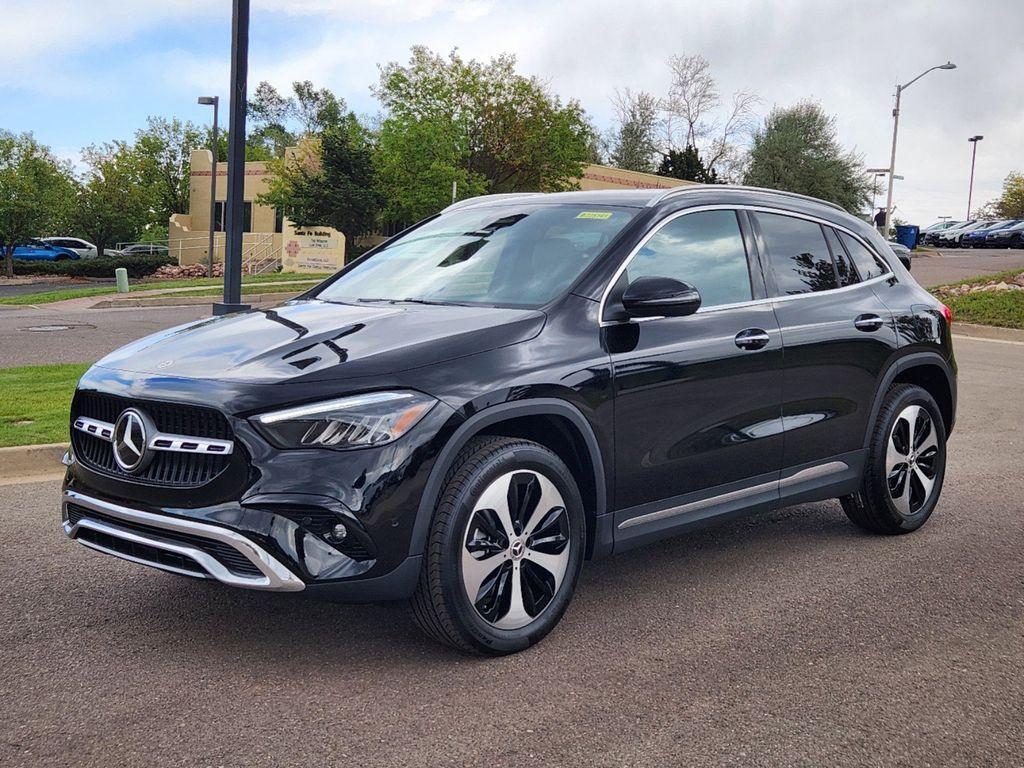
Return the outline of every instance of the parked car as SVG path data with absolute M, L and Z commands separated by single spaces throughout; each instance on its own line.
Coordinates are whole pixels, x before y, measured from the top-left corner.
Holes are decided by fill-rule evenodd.
M 47 261 L 76 260 L 81 257 L 75 251 L 37 239 L 32 239 L 14 249 L 13 254 L 13 260 L 36 260 Z
M 924 239 L 925 244 L 930 245 L 938 245 L 941 236 L 967 227 L 975 223 L 975 220 L 970 220 L 955 223 L 948 227 L 938 229 L 928 232 Z
M 95 550 L 156 568 L 236 586 L 350 600 L 406 599 L 425 633 L 466 652 L 495 655 L 519 651 L 540 640 L 557 624 L 572 597 L 584 559 L 596 559 L 729 517 L 837 497 L 853 524 L 876 534 L 905 534 L 925 524 L 939 500 L 956 408 L 956 371 L 948 309 L 915 282 L 877 231 L 831 204 L 786 192 L 698 184 L 670 190 L 615 190 L 493 196 L 462 201 L 377 247 L 301 297 L 274 308 L 205 319 L 156 334 L 111 353 L 83 375 L 73 400 L 61 523 L 68 536 Z
M 985 247 L 986 239 L 988 234 L 1016 224 L 1016 220 L 1007 219 L 996 221 L 986 227 L 982 227 L 974 230 L 963 235 L 961 242 L 961 247 L 968 248 L 974 248 Z
M 93 257 L 97 255 L 97 246 L 80 238 L 61 236 L 41 238 L 43 241 L 55 246 L 68 249 L 73 251 L 83 258 Z M 104 248 L 104 255 L 109 256 L 116 256 L 120 254 L 118 250 Z
M 894 241 L 887 241 L 889 246 L 905 268 L 909 271 L 911 270 L 912 260 L 912 251 L 904 244 Z
M 952 248 L 956 248 L 961 247 L 963 237 L 969 233 L 979 229 L 985 228 L 995 223 L 995 220 L 978 220 L 964 227 L 951 228 L 939 234 L 937 239 L 939 247 Z
M 985 243 L 985 247 L 1013 248 L 1024 248 L 1024 221 L 1019 221 L 1011 226 L 1002 228 L 989 233 L 986 237 Z
M 923 242 L 927 235 L 940 232 L 950 228 L 951 227 L 964 223 L 965 222 L 950 220 L 942 220 L 920 230 L 920 236 L 919 240 Z
M 165 255 L 169 254 L 169 250 L 167 246 L 159 244 L 141 243 L 127 246 L 121 250 L 121 254 L 126 256 L 139 255 Z

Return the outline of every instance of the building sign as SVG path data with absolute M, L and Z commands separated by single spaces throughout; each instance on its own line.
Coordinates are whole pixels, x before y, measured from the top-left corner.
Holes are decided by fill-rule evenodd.
M 286 220 L 283 228 L 282 247 L 282 266 L 285 271 L 308 272 L 332 272 L 340 269 L 344 262 L 345 240 L 344 235 L 330 228 L 295 228 Z

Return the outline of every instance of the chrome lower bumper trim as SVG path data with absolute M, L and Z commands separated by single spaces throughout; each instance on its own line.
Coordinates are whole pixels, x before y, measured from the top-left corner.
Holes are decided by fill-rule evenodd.
M 179 542 L 119 527 L 104 521 L 83 517 L 76 525 L 66 521 L 67 515 L 65 509 L 63 528 L 66 535 L 93 549 L 130 561 L 167 571 L 202 578 L 209 577 L 231 586 L 276 591 L 299 591 L 305 588 L 305 583 L 266 551 L 241 534 L 225 528 L 198 522 L 140 511 L 84 495 L 71 489 L 64 492 L 63 505 L 71 504 L 126 521 L 207 538 L 227 545 L 238 551 L 262 573 L 260 577 L 235 574 L 206 552 Z M 189 558 L 197 563 L 206 573 L 200 574 L 161 563 L 134 557 L 79 538 L 80 529 L 87 529 L 127 541 L 144 545 Z

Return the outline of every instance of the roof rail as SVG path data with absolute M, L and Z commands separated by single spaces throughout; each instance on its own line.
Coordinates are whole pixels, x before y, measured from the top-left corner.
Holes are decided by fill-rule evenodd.
M 690 192 L 711 189 L 726 189 L 740 191 L 749 191 L 760 192 L 795 198 L 826 205 L 840 211 L 847 213 L 845 209 L 835 203 L 806 195 L 787 191 L 752 186 L 736 185 L 700 184 L 672 188 L 660 195 L 652 198 L 646 205 L 652 207 L 672 197 Z
M 516 192 L 512 193 L 501 193 L 486 195 L 482 195 L 464 199 L 453 203 L 441 211 L 443 213 L 452 211 L 467 207 L 473 204 L 488 202 L 496 200 L 540 195 L 545 193 L 535 192 Z

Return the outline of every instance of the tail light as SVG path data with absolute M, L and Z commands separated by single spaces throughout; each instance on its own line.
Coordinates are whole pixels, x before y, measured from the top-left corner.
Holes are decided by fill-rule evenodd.
M 942 304 L 941 307 L 942 313 L 946 321 L 948 327 L 951 327 L 953 318 L 953 314 L 951 308 L 944 304 Z

